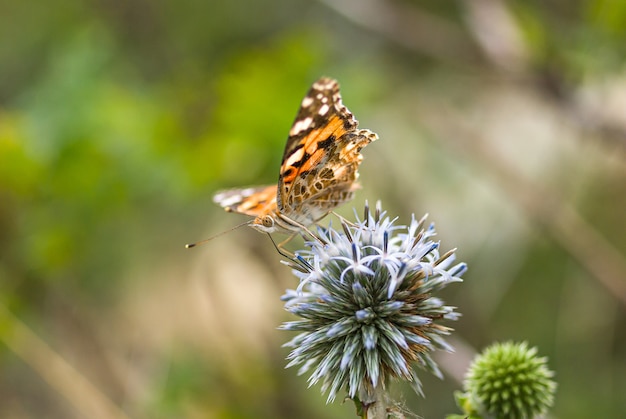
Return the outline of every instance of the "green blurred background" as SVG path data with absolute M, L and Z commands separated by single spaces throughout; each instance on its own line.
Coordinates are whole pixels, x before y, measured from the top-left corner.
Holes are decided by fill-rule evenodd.
M 313 81 L 324 74 L 339 79 L 345 103 L 365 127 L 379 133 L 381 140 L 367 147 L 355 207 L 378 200 L 404 223 L 427 212 L 436 224 L 444 251 L 457 246 L 459 259 L 470 263 L 464 283 L 452 286 L 441 296 L 463 314 L 452 339 L 458 353 L 438 358 L 447 377 L 442 381 L 423 374 L 426 399 L 417 398 L 405 385 L 391 388 L 419 416 L 433 419 L 457 411 L 452 396 L 473 353 L 496 340 L 526 340 L 546 356 L 559 384 L 552 418 L 622 417 L 626 409 L 626 66 L 626 3 L 621 0 L 478 1 L 357 0 L 181 1 L 62 0 L 50 2 L 8 0 L 0 4 L 0 418 L 335 418 L 356 417 L 350 402 L 326 406 L 324 397 L 293 369 L 284 370 L 288 334 L 275 328 L 289 317 L 278 298 L 297 281 L 280 261 L 267 237 L 245 227 L 191 251 L 183 245 L 226 230 L 247 218 L 222 212 L 211 201 L 212 193 L 223 188 L 275 182 L 286 136 L 302 98 Z M 350 216 L 352 204 L 340 211 Z

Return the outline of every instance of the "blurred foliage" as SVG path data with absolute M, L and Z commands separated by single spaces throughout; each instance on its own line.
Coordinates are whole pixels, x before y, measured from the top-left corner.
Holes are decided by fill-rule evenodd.
M 287 1 L 176 2 L 60 0 L 48 8 L 36 1 L 0 2 L 0 341 L 0 417 L 78 417 L 346 417 L 354 414 L 348 403 L 323 406 L 324 398 L 293 371 L 283 371 L 287 336 L 274 329 L 285 317 L 278 296 L 294 282 L 266 238 L 252 231 L 236 230 L 191 253 L 181 245 L 223 231 L 245 218 L 222 214 L 209 200 L 216 189 L 275 182 L 287 132 L 304 94 L 313 80 L 324 74 L 340 80 L 345 102 L 365 126 L 382 138 L 366 150 L 359 201 L 381 199 L 406 221 L 411 213 L 430 212 L 447 247 L 454 247 L 471 268 L 466 281 L 447 297 L 466 316 L 456 326 L 460 347 L 482 348 L 495 340 L 526 340 L 549 357 L 559 385 L 553 417 L 617 417 L 626 410 L 626 354 L 624 274 L 626 193 L 625 137 L 626 78 L 624 73 L 626 5 L 620 0 L 482 1 Z M 440 417 L 454 410 L 453 391 L 460 388 L 457 369 L 443 383 L 425 377 L 426 400 L 403 390 L 409 408 L 424 417 Z

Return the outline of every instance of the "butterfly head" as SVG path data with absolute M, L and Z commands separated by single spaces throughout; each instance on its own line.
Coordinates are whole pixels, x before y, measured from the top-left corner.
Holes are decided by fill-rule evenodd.
M 261 215 L 250 221 L 250 226 L 258 231 L 266 233 L 272 233 L 276 231 L 278 227 L 273 216 L 269 214 L 264 214 L 266 215 Z

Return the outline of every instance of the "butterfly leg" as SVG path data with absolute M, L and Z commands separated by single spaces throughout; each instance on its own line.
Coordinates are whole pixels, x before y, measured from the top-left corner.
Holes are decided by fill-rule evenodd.
M 303 232 L 305 232 L 311 237 L 318 242 L 323 245 L 328 244 L 324 239 L 318 236 L 311 232 L 308 228 L 304 227 L 303 230 Z M 303 237 L 306 238 L 304 234 L 302 232 Z
M 286 251 L 287 253 L 287 250 L 283 248 L 287 244 L 298 234 L 294 233 L 290 235 L 284 240 L 277 245 L 277 247 Z
M 327 242 L 313 233 L 304 225 L 283 215 L 279 215 L 283 222 L 292 227 L 295 227 L 301 232 L 306 240 L 305 232 L 312 238 L 318 242 L 323 245 L 327 244 Z M 288 239 L 290 240 L 293 238 L 291 237 Z M 290 230 L 294 230 L 293 228 Z
M 358 225 L 348 220 L 339 214 L 334 211 L 332 211 L 330 212 L 334 215 L 339 219 L 342 224 L 346 224 L 350 226 L 351 227 L 359 227 Z
M 297 235 L 295 233 L 291 235 L 285 240 L 278 244 L 276 244 L 269 232 L 268 235 L 272 243 L 279 254 L 294 263 L 288 265 L 305 273 L 313 269 L 311 265 L 300 256 L 289 251 L 283 247 Z
M 297 256 L 283 247 L 289 242 L 295 237 L 295 233 L 290 235 L 287 239 L 277 244 L 276 243 L 272 237 L 271 234 L 267 233 L 275 248 L 280 255 L 288 259 L 294 260 Z

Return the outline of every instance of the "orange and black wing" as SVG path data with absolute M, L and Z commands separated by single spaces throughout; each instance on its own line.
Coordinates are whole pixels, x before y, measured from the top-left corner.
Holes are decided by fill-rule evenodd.
M 260 215 L 270 214 L 276 210 L 277 185 L 269 185 L 269 186 L 253 187 L 249 188 L 228 190 L 220 192 L 214 195 L 213 201 L 229 212 L 234 212 L 248 215 L 256 217 Z
M 357 169 L 362 160 L 361 149 L 377 138 L 376 134 L 366 130 L 357 130 L 358 122 L 350 111 L 343 105 L 338 84 L 334 79 L 322 78 L 314 83 L 303 100 L 287 141 L 281 167 L 278 185 L 277 204 L 279 211 L 292 218 L 306 221 L 316 220 L 338 205 L 350 199 L 358 176 Z

